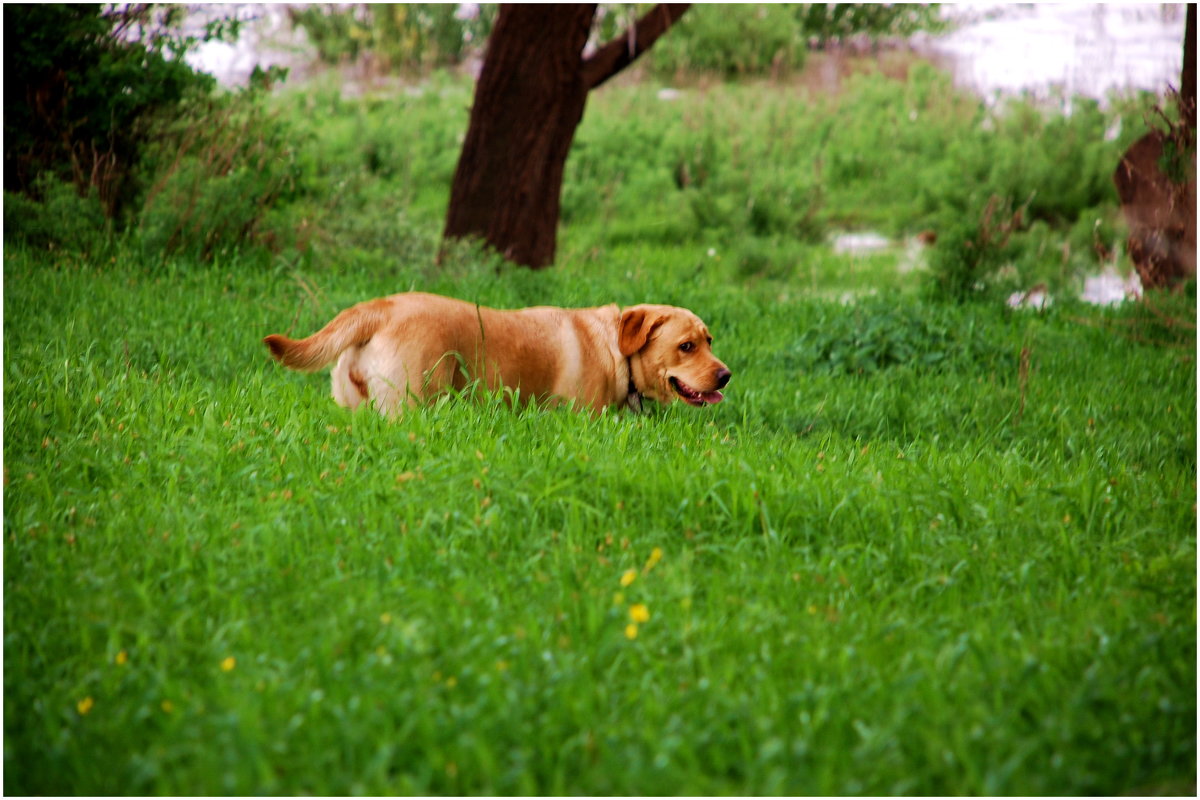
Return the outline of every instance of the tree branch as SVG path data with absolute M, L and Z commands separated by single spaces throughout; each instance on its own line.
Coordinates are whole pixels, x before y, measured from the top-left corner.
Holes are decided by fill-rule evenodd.
M 583 82 L 589 90 L 596 88 L 625 68 L 651 47 L 657 39 L 675 23 L 691 5 L 690 3 L 665 3 L 657 5 L 645 14 L 636 24 L 634 28 L 619 35 L 601 47 L 583 63 Z

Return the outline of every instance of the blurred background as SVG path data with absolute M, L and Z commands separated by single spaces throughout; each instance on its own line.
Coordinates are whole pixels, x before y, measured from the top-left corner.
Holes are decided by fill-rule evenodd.
M 816 72 L 830 80 L 826 88 L 836 89 L 837 65 L 848 53 L 861 54 L 864 48 L 909 50 L 950 70 L 956 83 L 989 98 L 1000 92 L 1030 91 L 1048 94 L 1052 89 L 1102 99 L 1113 89 L 1159 90 L 1166 83 L 1177 82 L 1181 66 L 1185 8 L 1184 4 L 1037 4 L 973 3 L 937 7 L 907 37 L 884 30 L 882 38 L 863 31 L 827 50 Z M 392 70 L 388 52 L 396 52 L 400 41 L 389 41 L 379 18 L 384 7 L 367 5 L 308 5 L 214 4 L 190 7 L 185 25 L 198 32 L 211 20 L 228 17 L 247 21 L 238 42 L 206 42 L 187 57 L 190 64 L 217 77 L 223 86 L 244 86 L 256 66 L 276 65 L 289 68 L 297 78 L 341 65 L 348 80 L 365 77 L 380 81 Z M 471 71 L 477 70 L 494 10 L 481 10 L 480 4 L 460 4 L 409 24 L 432 31 L 440 26 L 448 45 L 424 50 L 415 47 L 403 61 L 447 65 L 459 64 Z M 607 17 L 623 15 L 626 5 L 603 5 Z M 794 36 L 801 39 L 822 34 L 797 24 Z M 343 25 L 340 42 L 332 28 Z M 335 24 L 330 16 L 350 18 Z M 803 65 L 805 56 L 792 56 Z
M 991 4 L 952 5 L 762 4 L 693 6 L 645 54 L 589 98 L 562 179 L 560 257 L 598 259 L 639 241 L 716 252 L 736 261 L 738 274 L 790 281 L 803 263 L 827 262 L 826 272 L 846 273 L 846 259 L 882 254 L 934 295 L 1001 297 L 1014 305 L 1060 292 L 1108 303 L 1141 291 L 1141 282 L 1175 282 L 1129 261 L 1128 222 L 1112 180 L 1123 153 L 1150 132 L 1190 149 L 1172 91 L 1181 83 L 1186 6 L 1175 4 Z M 499 7 L 485 4 L 218 4 L 92 6 L 7 9 L 5 240 L 87 252 L 120 241 L 158 259 L 184 254 L 206 261 L 223 251 L 307 263 L 318 253 L 426 261 L 435 257 L 483 58 Z M 584 55 L 623 35 L 651 5 L 600 4 Z

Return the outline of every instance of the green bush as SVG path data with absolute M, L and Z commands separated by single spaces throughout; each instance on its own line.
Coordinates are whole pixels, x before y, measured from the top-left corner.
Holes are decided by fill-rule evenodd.
M 933 30 L 942 27 L 936 4 L 913 5 L 897 4 L 836 4 L 706 4 L 693 6 L 654 47 L 650 54 L 652 69 L 662 77 L 673 77 L 683 73 L 713 73 L 727 78 L 791 72 L 803 68 L 809 44 L 820 45 L 862 34 L 873 39 L 886 36 L 905 36 L 920 30 Z M 601 25 L 605 39 L 615 34 L 615 25 Z
M 4 6 L 6 83 L 4 110 L 5 189 L 36 196 L 43 172 L 74 184 L 82 195 L 93 189 L 108 216 L 115 217 L 138 196 L 140 188 L 134 172 L 157 115 L 170 112 L 192 94 L 207 92 L 215 84 L 211 76 L 195 72 L 181 57 L 197 40 L 174 32 L 183 12 L 181 7 L 169 7 L 162 11 L 146 5 L 107 6 L 74 4 L 10 4 Z M 206 35 L 217 36 L 225 30 L 216 22 Z M 136 38 L 129 34 L 136 29 L 144 32 Z
M 39 250 L 59 250 L 87 256 L 99 256 L 111 243 L 112 224 L 105 216 L 103 206 L 94 188 L 82 196 L 73 184 L 62 182 L 49 173 L 44 173 L 35 180 L 32 193 L 42 199 L 36 200 L 26 194 L 5 191 L 4 196 L 4 234 L 6 243 L 20 243 Z
M 824 228 L 819 222 L 822 197 L 821 186 L 813 182 L 777 180 L 770 176 L 750 187 L 746 211 L 747 224 L 751 232 L 757 236 L 780 235 L 800 241 L 811 242 L 820 241 L 824 235 Z
M 980 211 L 945 217 L 939 227 L 938 239 L 930 257 L 930 270 L 927 274 L 927 288 L 934 298 L 961 302 L 975 296 L 984 296 L 1003 288 L 1001 270 L 1005 267 L 1012 267 L 1012 261 L 1021 251 L 1018 238 L 1013 235 L 1022 229 L 1023 209 L 1014 210 L 1010 199 L 992 195 Z
M 803 28 L 806 36 L 819 42 L 841 39 L 864 33 L 873 37 L 892 36 L 907 36 L 919 31 L 933 31 L 942 29 L 945 25 L 938 14 L 938 4 L 901 4 L 879 3 L 864 4 L 846 3 L 831 3 L 827 4 L 801 4 L 796 9 L 796 19 Z
M 784 5 L 767 5 L 747 4 L 743 5 L 694 5 L 651 50 L 653 69 L 661 75 L 670 76 L 686 72 L 709 72 L 728 77 L 765 74 L 773 69 L 795 70 L 804 64 L 805 48 L 802 28 L 797 25 L 792 9 Z
M 805 333 L 781 357 L 787 367 L 826 374 L 845 375 L 868 375 L 899 366 L 920 372 L 951 372 L 962 375 L 994 370 L 1004 354 L 990 341 L 986 327 L 946 305 L 908 302 L 898 305 L 894 299 L 875 298 L 861 299 L 849 313 L 831 305 L 824 307 Z
M 295 153 L 297 133 L 263 108 L 261 93 L 253 89 L 238 94 L 200 100 L 186 106 L 180 116 L 165 123 L 147 155 L 145 167 L 154 180 L 138 219 L 138 235 L 145 251 L 163 255 L 186 254 L 204 261 L 255 242 L 275 241 L 277 234 L 264 240 L 263 220 L 273 205 L 296 195 L 301 177 Z
M 482 44 L 490 32 L 495 16 L 495 5 L 479 6 L 478 12 L 470 18 L 463 18 L 456 4 L 417 3 L 413 4 L 345 4 L 315 5 L 290 11 L 293 25 L 303 28 L 317 48 L 321 60 L 329 64 L 339 64 L 371 58 L 380 70 L 419 70 L 461 63 L 472 43 Z
M 358 100 L 344 99 L 335 85 L 319 82 L 300 92 L 285 91 L 266 101 L 288 125 L 295 184 L 264 217 L 260 227 L 279 249 L 312 247 L 331 258 L 365 260 L 381 265 L 403 261 L 430 260 L 435 251 L 471 98 L 469 81 L 439 73 L 415 91 Z
M 851 76 L 836 95 L 810 94 L 763 81 L 691 87 L 667 94 L 650 82 L 597 93 L 591 100 L 566 166 L 563 191 L 564 236 L 618 243 L 657 240 L 670 231 L 678 245 L 691 242 L 737 256 L 744 275 L 786 274 L 772 241 L 821 242 L 839 230 L 874 230 L 896 239 L 930 231 L 938 244 L 916 262 L 933 262 L 932 292 L 945 298 L 993 297 L 1045 283 L 1052 292 L 1074 285 L 1080 273 L 1112 261 L 1123 238 L 1111 182 L 1112 167 L 1140 129 L 1138 120 L 1153 97 L 1111 98 L 1106 108 L 1076 98 L 1070 108 L 1020 97 L 995 108 L 953 86 L 948 75 L 916 59 L 903 81 L 873 72 Z M 982 218 L 993 195 L 1023 212 L 1006 236 L 977 251 Z
M 179 33 L 183 7 L 42 5 L 4 7 L 12 47 L 8 53 L 9 77 L 22 90 L 5 94 L 5 142 L 6 234 L 11 241 L 86 253 L 107 244 L 114 229 L 133 228 L 139 245 L 160 257 L 183 253 L 204 260 L 255 240 L 265 211 L 294 187 L 296 174 L 289 133 L 263 110 L 261 91 L 282 76 L 279 70 L 255 73 L 253 89 L 235 96 L 213 96 L 214 78 L 194 71 L 182 58 L 199 39 Z M 236 33 L 237 22 L 219 19 L 206 28 L 205 40 Z

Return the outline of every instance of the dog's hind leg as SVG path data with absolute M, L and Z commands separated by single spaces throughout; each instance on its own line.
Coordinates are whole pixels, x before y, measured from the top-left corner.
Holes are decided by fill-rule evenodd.
M 333 399 L 340 405 L 353 410 L 370 397 L 369 385 L 358 358 L 361 348 L 353 347 L 342 352 L 331 374 L 331 384 Z

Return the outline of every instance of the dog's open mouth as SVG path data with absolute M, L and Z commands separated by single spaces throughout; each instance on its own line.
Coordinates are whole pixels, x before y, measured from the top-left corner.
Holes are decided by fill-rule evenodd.
M 675 377 L 670 377 L 668 381 L 679 397 L 692 406 L 702 406 L 706 404 L 714 404 L 723 401 L 723 395 L 720 391 L 702 392 L 694 390 Z

